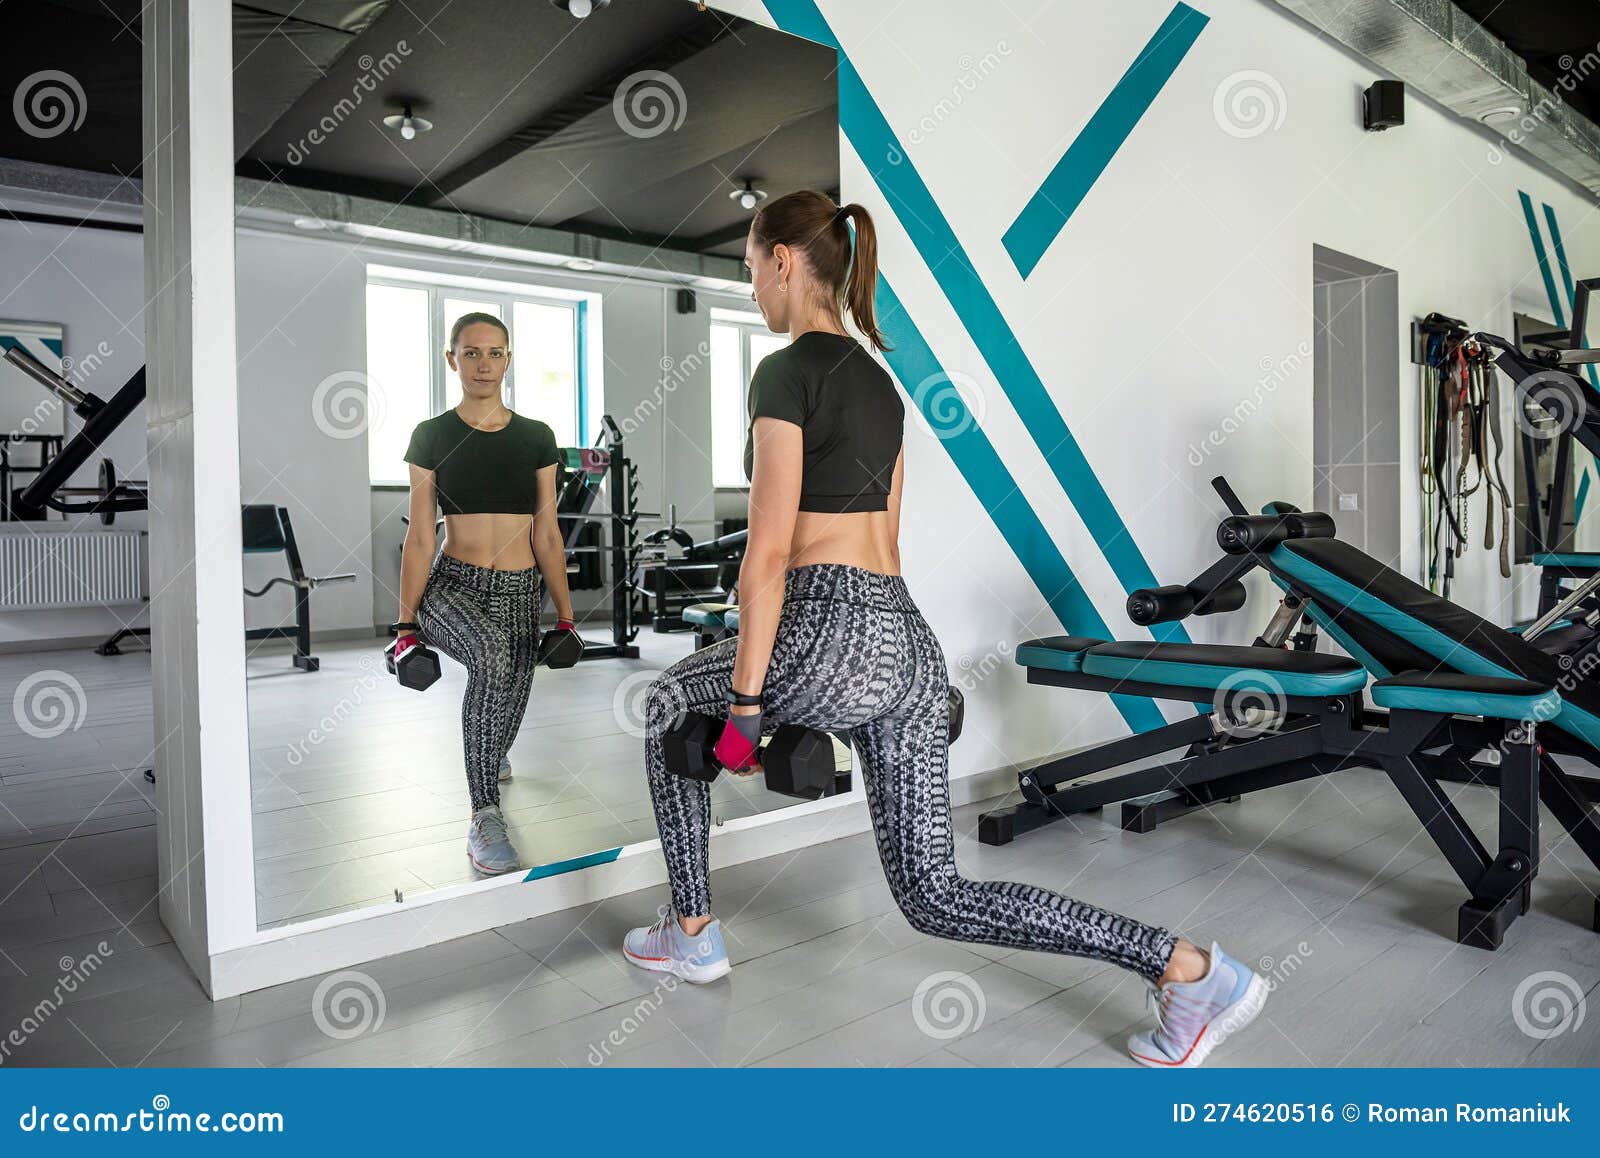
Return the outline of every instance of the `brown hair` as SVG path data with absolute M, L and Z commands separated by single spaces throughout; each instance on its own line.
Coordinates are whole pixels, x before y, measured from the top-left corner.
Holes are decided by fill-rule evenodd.
M 804 190 L 784 195 L 759 210 L 751 223 L 751 237 L 768 252 L 781 243 L 802 254 L 815 278 L 831 292 L 834 308 L 850 313 L 856 325 L 878 351 L 890 349 L 877 323 L 874 300 L 877 273 L 876 230 L 867 209 L 855 202 L 841 207 L 823 192 Z M 848 223 L 854 224 L 854 245 Z
M 460 333 L 469 326 L 476 324 L 490 324 L 500 329 L 505 336 L 505 343 L 508 349 L 510 345 L 509 330 L 500 318 L 485 312 L 470 312 L 456 319 L 451 329 L 447 350 L 452 353 L 456 348 Z

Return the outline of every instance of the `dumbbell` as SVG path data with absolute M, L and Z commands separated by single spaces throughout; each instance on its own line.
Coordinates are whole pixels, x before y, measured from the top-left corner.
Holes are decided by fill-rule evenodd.
M 545 633 L 538 646 L 536 664 L 554 669 L 564 669 L 575 665 L 582 656 L 584 649 L 583 641 L 575 630 L 557 629 Z
M 825 733 L 796 725 L 780 725 L 758 752 L 768 788 L 775 792 L 804 799 L 816 799 L 832 793 L 835 783 L 835 762 L 832 741 Z M 690 711 L 663 739 L 668 771 L 685 778 L 709 783 L 715 780 L 724 767 L 715 759 L 714 748 L 724 726 L 723 720 Z
M 416 643 L 397 659 L 395 653 L 399 641 L 398 634 L 402 629 L 415 632 L 414 625 L 395 625 L 390 629 L 397 632 L 397 638 L 391 642 L 385 650 L 385 666 L 390 674 L 396 675 L 401 685 L 419 691 L 425 691 L 441 677 L 441 667 L 438 654 L 419 639 Z

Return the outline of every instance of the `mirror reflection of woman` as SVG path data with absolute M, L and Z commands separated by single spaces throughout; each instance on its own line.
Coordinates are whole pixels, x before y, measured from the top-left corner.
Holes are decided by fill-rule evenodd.
M 660 922 L 628 933 L 624 953 L 635 965 L 706 983 L 729 973 L 730 963 L 711 905 L 709 874 L 709 785 L 667 771 L 662 736 L 684 709 L 724 719 L 715 754 L 722 767 L 747 774 L 757 767 L 759 737 L 781 724 L 851 732 L 885 874 L 894 899 L 914 929 L 936 937 L 1099 959 L 1136 973 L 1150 985 L 1158 1025 L 1128 1041 L 1133 1058 L 1146 1066 L 1197 1066 L 1215 1045 L 1253 1019 L 1267 995 L 1265 981 L 1214 944 L 1209 953 L 1167 931 L 1032 884 L 970 880 L 958 870 L 948 782 L 948 683 L 943 651 L 900 574 L 899 525 L 905 478 L 902 401 L 889 375 L 843 325 L 846 312 L 873 348 L 887 348 L 875 316 L 876 245 L 873 221 L 861 205 L 837 206 L 824 194 L 807 191 L 780 197 L 756 213 L 746 243 L 755 301 L 771 331 L 791 335 L 791 345 L 764 358 L 751 378 L 746 471 L 750 479 L 748 545 L 740 568 L 740 634 L 679 661 L 651 685 L 645 762 L 671 888 L 672 906 Z M 940 529 L 958 541 L 961 527 Z
M 421 638 L 468 668 L 468 679 L 462 703 L 463 748 L 471 810 L 467 853 L 476 871 L 491 875 L 515 871 L 522 865 L 500 806 L 500 784 L 513 776 L 508 755 L 526 710 L 540 642 L 539 623 L 544 588 L 548 588 L 558 619 L 556 631 L 574 631 L 563 542 L 556 516 L 556 442 L 549 425 L 511 412 L 501 394 L 511 357 L 509 332 L 494 315 L 472 312 L 454 321 L 445 358 L 459 379 L 462 397 L 458 406 L 417 425 L 405 456 L 410 474 L 409 524 L 403 547 L 396 657 Z M 436 559 L 436 507 L 445 513 L 445 542 Z

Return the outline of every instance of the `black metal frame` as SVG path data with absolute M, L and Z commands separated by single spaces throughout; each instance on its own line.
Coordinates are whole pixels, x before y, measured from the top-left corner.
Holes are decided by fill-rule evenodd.
M 1018 771 L 1021 802 L 981 814 L 979 841 L 996 846 L 1062 818 L 1122 803 L 1121 828 L 1146 833 L 1164 821 L 1263 789 L 1355 768 L 1378 767 L 1386 773 L 1468 890 L 1469 898 L 1458 910 L 1457 941 L 1489 949 L 1499 947 L 1510 924 L 1529 908 L 1532 881 L 1539 868 L 1539 802 L 1543 803 L 1592 862 L 1600 868 L 1600 822 L 1592 806 L 1600 799 L 1600 779 L 1573 775 L 1556 763 L 1555 754 L 1574 755 L 1596 764 L 1595 751 L 1553 728 L 1542 744 L 1533 721 L 1467 717 L 1413 709 L 1383 711 L 1366 706 L 1362 692 L 1322 698 L 1288 697 L 1280 703 L 1281 717 L 1268 730 L 1241 735 L 1237 704 L 1251 698 L 1247 687 L 1219 698 L 1213 689 L 1110 679 L 1030 666 L 1029 683 L 1190 702 L 1214 701 L 1212 711 Z M 1450 782 L 1491 786 L 1500 794 L 1497 850 L 1491 855 L 1441 787 Z M 1283 609 L 1256 645 L 1271 648 L 1287 637 L 1315 594 L 1274 574 L 1286 587 Z M 1225 548 L 1248 567 L 1263 566 L 1274 541 L 1247 546 L 1221 535 Z M 1181 756 L 1096 781 L 1084 777 L 1181 750 Z M 1236 517 L 1245 509 L 1223 479 L 1213 483 Z M 1148 605 L 1147 591 L 1130 595 L 1129 608 Z M 1214 580 L 1225 568 L 1219 562 L 1202 575 Z M 1497 763 L 1479 758 L 1485 750 L 1499 751 Z M 1600 906 L 1597 901 L 1593 927 L 1600 932 Z M 1236 578 L 1237 564 L 1224 570 Z

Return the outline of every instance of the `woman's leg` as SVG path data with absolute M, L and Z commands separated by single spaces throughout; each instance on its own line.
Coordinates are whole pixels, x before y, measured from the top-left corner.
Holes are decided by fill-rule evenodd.
M 960 875 L 955 860 L 947 765 L 948 700 L 945 667 L 937 641 L 918 616 L 914 646 L 902 659 L 916 668 L 907 698 L 893 711 L 855 730 L 852 737 L 864 768 L 867 794 L 883 867 L 895 900 L 914 928 L 938 937 L 1074 955 L 1111 962 L 1157 982 L 1166 970 L 1177 940 L 1171 933 L 1040 887 L 1021 883 L 972 881 Z
M 503 725 L 500 750 L 496 758 L 497 780 L 500 762 L 508 753 L 518 734 L 526 713 L 537 662 L 538 624 L 543 592 L 537 581 L 528 590 L 512 592 L 507 599 L 502 625 L 509 635 L 511 646 L 509 683 L 505 693 L 502 713 Z
M 438 574 L 429 582 L 417 612 L 425 639 L 464 666 L 469 675 L 462 702 L 462 727 L 467 785 L 473 813 L 499 803 L 499 763 L 504 751 L 501 740 L 506 693 L 514 674 L 511 669 L 512 645 L 494 618 L 482 593 Z
M 686 711 L 722 718 L 726 716 L 725 694 L 730 686 L 738 640 L 728 639 L 691 654 L 664 671 L 651 685 L 646 702 L 646 771 L 671 889 L 674 910 L 681 918 L 710 915 L 709 859 L 710 785 L 673 774 L 665 768 L 664 737 Z

